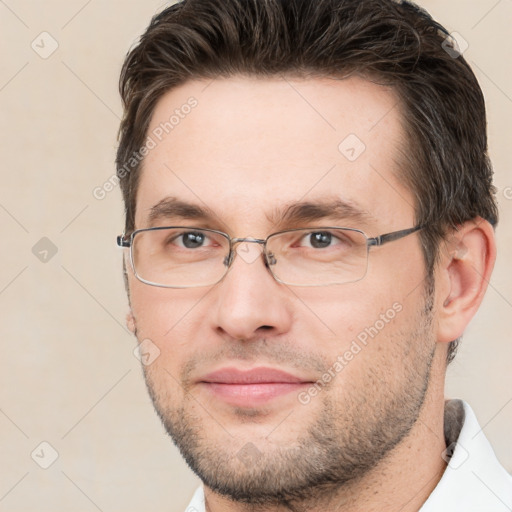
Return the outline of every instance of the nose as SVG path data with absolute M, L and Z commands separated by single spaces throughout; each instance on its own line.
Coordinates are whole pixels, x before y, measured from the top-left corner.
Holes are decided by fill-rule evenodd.
M 287 287 L 277 282 L 266 267 L 261 245 L 256 243 L 241 242 L 236 245 L 236 254 L 228 272 L 224 278 L 215 288 L 215 314 L 214 319 L 217 331 L 225 336 L 238 340 L 248 340 L 264 336 L 266 338 L 284 333 L 290 329 L 292 320 L 291 302 L 289 298 Z

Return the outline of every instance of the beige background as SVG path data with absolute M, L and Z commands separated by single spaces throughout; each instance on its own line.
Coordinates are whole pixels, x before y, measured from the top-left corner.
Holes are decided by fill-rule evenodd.
M 152 17 L 165 3 L 161 1 L 91 0 L 50 1 L 0 0 L 0 34 L 1 42 L 0 91 L 2 158 L 2 186 L 0 190 L 0 222 L 2 241 L 0 276 L 1 345 L 0 426 L 0 511 L 182 511 L 198 483 L 181 459 L 153 412 L 134 351 L 135 343 L 123 325 L 127 308 L 120 271 L 120 255 L 113 241 L 122 228 L 122 207 L 118 188 L 97 201 L 92 192 L 112 176 L 118 124 L 121 111 L 116 86 L 122 58 Z M 447 395 L 469 400 L 503 464 L 512 471 L 512 386 L 510 328 L 512 313 L 512 183 L 510 147 L 512 104 L 510 28 L 512 24 L 511 0 L 422 0 L 422 4 L 450 30 L 459 32 L 470 45 L 465 54 L 474 67 L 488 100 L 491 154 L 495 167 L 502 222 L 498 231 L 499 259 L 484 305 L 468 330 L 458 357 L 449 371 Z M 37 465 L 52 462 L 52 450 L 42 442 L 49 442 L 59 456 L 46 471 Z M 45 31 L 59 44 L 57 50 L 45 60 L 39 54 L 52 50 L 52 41 Z M 58 250 L 54 256 L 47 241 L 32 249 L 42 237 L 48 237 Z

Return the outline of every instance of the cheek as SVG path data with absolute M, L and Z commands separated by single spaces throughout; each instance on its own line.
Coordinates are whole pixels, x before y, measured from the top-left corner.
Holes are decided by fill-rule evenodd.
M 160 288 L 146 285 L 137 281 L 131 281 L 130 288 L 131 309 L 134 317 L 139 341 L 148 338 L 156 344 L 162 352 L 167 352 L 170 348 L 177 349 L 190 343 L 191 333 L 197 332 L 201 325 L 201 318 L 198 314 L 202 300 L 207 293 L 204 289 L 197 289 L 179 290 Z
M 391 392 L 399 389 L 406 377 L 404 367 L 414 367 L 413 361 L 420 364 L 423 347 L 428 341 L 423 326 L 422 312 L 424 301 L 418 296 L 414 306 L 411 299 L 405 306 L 399 301 L 389 304 L 385 300 L 385 306 L 380 309 L 372 307 L 359 317 L 352 320 L 349 328 L 336 339 L 336 348 L 330 349 L 330 370 L 337 376 L 334 382 L 335 394 L 341 397 L 347 393 L 351 396 L 357 395 L 366 399 L 370 396 L 382 396 L 381 389 L 386 388 Z
M 195 313 L 199 298 L 184 295 L 179 291 L 152 287 L 142 284 L 139 288 L 136 284 L 132 290 L 132 311 L 135 319 L 138 340 L 141 345 L 141 353 L 150 353 L 151 363 L 143 367 L 149 382 L 150 386 L 161 400 L 166 400 L 170 396 L 179 401 L 183 391 L 181 381 L 183 368 L 197 353 L 197 342 L 199 325 Z
M 336 373 L 357 374 L 357 367 L 372 365 L 378 361 L 383 365 L 388 358 L 390 362 L 397 357 L 396 352 L 403 351 L 408 340 L 408 333 L 415 327 L 412 321 L 424 307 L 423 286 L 417 287 L 412 293 L 409 289 L 405 292 L 390 280 L 374 280 L 373 283 L 362 281 L 334 288 L 304 290 L 296 292 L 299 299 L 296 311 L 296 331 L 298 340 L 306 351 L 313 348 L 324 354 L 326 363 Z
M 386 290 L 390 297 L 403 303 L 407 302 L 419 287 L 423 290 L 426 274 L 424 258 L 418 235 L 414 234 L 408 238 L 393 242 L 387 245 L 370 250 L 369 254 L 368 271 L 365 280 L 375 285 L 378 290 Z
M 379 319 L 379 315 L 392 307 L 400 295 L 393 292 L 392 284 L 366 280 L 362 280 L 355 283 L 344 284 L 339 286 L 295 289 L 294 293 L 298 300 L 295 305 L 296 319 L 303 329 L 310 332 L 314 329 L 317 338 L 321 339 L 325 337 L 340 340 L 347 339 L 347 334 L 355 335 Z

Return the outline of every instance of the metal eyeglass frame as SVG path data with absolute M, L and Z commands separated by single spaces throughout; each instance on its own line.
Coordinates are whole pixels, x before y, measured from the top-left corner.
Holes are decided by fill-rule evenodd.
M 276 263 L 273 255 L 268 253 L 266 249 L 267 241 L 274 236 L 299 231 L 308 230 L 319 231 L 335 229 L 341 229 L 360 233 L 366 238 L 367 252 L 368 254 L 371 247 L 381 246 L 387 243 L 401 239 L 424 228 L 423 224 L 414 226 L 414 227 L 387 233 L 379 235 L 375 237 L 368 237 L 362 230 L 337 226 L 306 228 L 298 228 L 276 232 L 269 235 L 266 239 L 246 238 L 231 238 L 227 233 L 220 231 L 211 229 L 185 226 L 169 226 L 148 228 L 144 228 L 133 231 L 127 238 L 125 234 L 117 236 L 116 240 L 119 247 L 130 249 L 130 262 L 136 278 L 144 283 L 153 286 L 167 288 L 191 288 L 203 286 L 212 286 L 222 280 L 227 273 L 234 259 L 234 245 L 244 242 L 261 244 L 263 248 L 263 253 L 266 265 L 273 278 L 280 283 L 292 286 L 328 286 L 328 284 L 312 285 L 292 285 L 283 281 L 271 271 L 270 266 Z M 229 244 L 229 252 L 224 261 L 226 268 L 225 274 L 216 282 L 209 285 L 177 286 L 164 285 L 145 280 L 138 275 L 134 265 L 132 248 L 134 238 L 137 233 L 151 231 L 166 230 L 168 229 L 185 229 L 204 231 L 219 234 L 228 240 Z M 347 283 L 354 282 L 349 280 Z

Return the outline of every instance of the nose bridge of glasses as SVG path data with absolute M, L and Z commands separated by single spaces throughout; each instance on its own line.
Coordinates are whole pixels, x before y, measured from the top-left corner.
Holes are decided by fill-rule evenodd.
M 236 244 L 243 243 L 241 242 L 255 243 L 264 245 L 266 242 L 266 240 L 252 237 L 247 237 L 243 238 L 231 238 L 231 244 L 232 246 Z
M 246 237 L 242 238 L 234 238 L 230 239 L 230 250 L 229 255 L 225 258 L 224 263 L 227 267 L 231 266 L 234 259 L 235 252 L 245 263 L 250 264 L 252 263 L 261 256 L 262 252 L 265 253 L 265 248 L 266 240 L 250 237 Z M 257 246 L 261 246 L 261 251 L 258 247 L 249 244 L 257 244 Z

